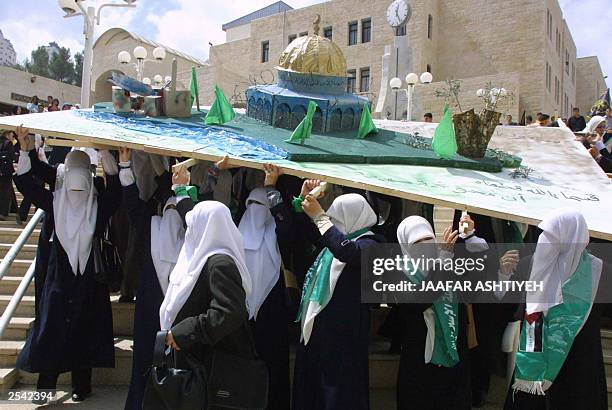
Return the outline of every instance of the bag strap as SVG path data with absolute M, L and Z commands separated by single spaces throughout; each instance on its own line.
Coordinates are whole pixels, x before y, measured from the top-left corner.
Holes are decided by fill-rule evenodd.
M 168 331 L 158 331 L 156 335 L 153 356 L 153 367 L 165 367 L 165 355 L 166 339 Z

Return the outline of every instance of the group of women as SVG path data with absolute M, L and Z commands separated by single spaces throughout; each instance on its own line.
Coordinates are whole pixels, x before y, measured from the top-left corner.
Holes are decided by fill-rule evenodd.
M 513 249 L 497 255 L 487 243 L 523 240 L 517 225 L 478 216 L 456 215 L 463 232 L 449 227 L 438 245 L 430 220 L 419 215 L 405 216 L 407 205 L 393 198 L 350 189 L 320 197 L 310 194 L 321 182 L 284 176 L 281 168 L 267 163 L 262 176 L 245 169 L 230 169 L 225 158 L 198 174 L 181 169 L 168 178 L 170 162 L 121 148 L 118 158 L 108 152 L 99 152 L 106 178 L 93 177 L 89 155 L 77 149 L 68 154 L 64 163 L 55 168 L 40 161 L 28 143 L 28 129 L 19 128 L 16 132 L 22 147 L 14 180 L 20 191 L 46 212 L 36 259 L 36 322 L 18 359 L 18 368 L 39 374 L 38 389 L 54 389 L 60 373 L 72 371 L 73 400 L 84 400 L 91 392 L 91 368 L 114 366 L 112 318 L 108 287 L 96 279 L 91 244 L 108 230 L 108 222 L 123 206 L 137 247 L 138 281 L 134 322 L 134 361 L 126 409 L 141 409 L 157 331 L 167 330 L 166 343 L 177 352 L 177 364 L 186 364 L 182 352 L 206 365 L 214 348 L 247 358 L 258 356 L 266 363 L 269 375 L 268 409 L 366 409 L 370 408 L 368 351 L 370 343 L 370 305 L 361 303 L 362 255 L 374 246 L 389 242 L 399 243 L 402 253 L 411 257 L 456 258 L 468 253 L 489 255 L 486 271 L 498 278 L 537 278 L 551 291 L 543 304 L 541 296 L 527 292 L 522 304 L 511 304 L 491 319 L 488 307 L 465 303 L 445 293 L 433 302 L 393 305 L 396 333 L 401 350 L 397 392 L 397 409 L 471 409 L 474 391 L 487 393 L 488 379 L 481 388 L 479 360 L 489 360 L 489 346 L 499 344 L 507 322 L 521 322 L 522 327 L 514 374 L 505 405 L 506 409 L 608 408 L 599 334 L 600 306 L 593 303 L 608 266 L 586 250 L 590 240 L 583 216 L 571 210 L 555 211 L 538 226 L 536 251 L 526 256 Z M 292 389 L 289 371 L 290 328 L 294 321 L 299 329 Z M 301 285 L 301 300 L 290 302 L 287 279 L 294 276 Z M 440 271 L 419 271 L 418 281 L 438 276 Z M 480 359 L 474 353 L 474 339 L 481 341 Z M 45 182 L 47 189 L 33 182 L 35 177 Z

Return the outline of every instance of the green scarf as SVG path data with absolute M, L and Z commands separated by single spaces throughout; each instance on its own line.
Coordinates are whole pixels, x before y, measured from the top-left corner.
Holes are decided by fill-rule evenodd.
M 326 247 L 320 252 L 315 261 L 308 271 L 305 278 L 298 315 L 295 322 L 300 322 L 307 308 L 309 301 L 317 302 L 323 309 L 328 303 L 331 298 L 330 289 L 330 272 L 334 256 L 330 249 Z M 362 235 L 371 229 L 366 227 L 346 236 L 346 240 L 352 240 Z
M 528 333 L 532 326 L 525 320 L 522 327 L 518 351 L 516 355 L 516 363 L 514 389 L 533 394 L 544 395 L 546 390 L 552 385 L 566 359 L 575 338 L 587 319 L 592 305 L 592 257 L 584 250 L 576 270 L 570 278 L 562 287 L 563 303 L 550 308 L 547 314 L 543 315 L 542 334 L 542 351 L 528 351 L 527 347 Z
M 434 346 L 430 363 L 440 366 L 449 367 L 453 367 L 459 362 L 459 358 L 457 348 L 458 320 L 458 304 L 456 303 L 454 293 L 449 291 L 442 294 L 438 300 L 432 304 L 432 308 L 435 318 L 435 329 Z M 414 275 L 407 274 L 408 279 L 418 285 L 424 280 L 422 273 L 418 270 Z

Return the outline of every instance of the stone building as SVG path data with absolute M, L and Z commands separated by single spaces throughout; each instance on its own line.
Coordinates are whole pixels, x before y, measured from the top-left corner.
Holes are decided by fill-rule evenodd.
M 484 2 L 465 0 L 409 0 L 413 15 L 406 25 L 392 29 L 385 16 L 392 0 L 331 0 L 326 2 L 299 9 L 293 9 L 285 3 L 279 2 L 223 25 L 227 42 L 211 47 L 206 75 L 200 88 L 211 89 L 214 83 L 218 84 L 236 105 L 244 105 L 244 92 L 250 85 L 274 82 L 278 58 L 287 45 L 298 36 L 309 35 L 315 15 L 320 14 L 323 34 L 332 38 L 346 56 L 349 91 L 366 96 L 375 104 L 381 91 L 393 93 L 382 80 L 384 47 L 404 42 L 409 46 L 411 71 L 418 73 L 428 71 L 433 74 L 434 84 L 416 85 L 413 117 L 418 119 L 423 112 L 431 111 L 436 119 L 442 114 L 443 102 L 434 96 L 434 91 L 443 87 L 442 81 L 448 79 L 463 79 L 461 98 L 462 108 L 477 106 L 476 90 L 485 86 L 489 81 L 512 92 L 515 98 L 499 109 L 513 115 L 517 121 L 523 113 L 530 114 L 540 111 L 563 116 L 569 115 L 573 107 L 593 97 L 579 94 L 590 88 L 595 89 L 593 81 L 605 84 L 599 68 L 597 78 L 578 78 L 584 73 L 576 56 L 576 47 L 557 0 L 495 0 Z M 408 72 L 392 73 L 403 79 Z M 205 101 L 211 103 L 212 95 L 208 94 Z M 592 64 L 600 66 L 595 57 Z
M 145 61 L 144 65 L 143 76 L 153 79 L 155 75 L 161 75 L 163 79 L 171 74 L 173 57 L 177 59 L 179 88 L 188 87 L 191 76 L 191 68 L 195 67 L 201 82 L 207 82 L 207 62 L 201 60 L 152 41 L 120 28 L 112 28 L 101 34 L 94 44 L 94 52 L 91 81 L 92 102 L 111 101 L 111 85 L 107 80 L 113 71 L 122 73 L 135 78 L 137 74 L 133 55 L 131 64 L 120 64 L 117 57 L 118 53 L 124 50 L 132 53 L 135 47 L 142 46 L 147 50 L 150 61 Z M 166 58 L 162 61 L 153 60 L 153 50 L 160 46 L 166 49 Z M 205 95 L 212 94 L 212 90 L 206 90 L 201 86 L 201 102 Z
M 576 104 L 580 109 L 583 114 L 588 114 L 594 102 L 606 91 L 607 87 L 597 56 L 582 57 L 577 60 L 576 72 L 577 80 L 577 100 Z
M 2 31 L 0 29 L 0 65 L 11 66 L 15 65 L 17 61 L 16 60 L 16 53 L 9 39 L 6 39 L 3 35 Z

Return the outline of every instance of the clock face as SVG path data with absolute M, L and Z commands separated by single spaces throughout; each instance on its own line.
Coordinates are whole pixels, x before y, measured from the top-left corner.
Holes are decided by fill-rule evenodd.
M 398 27 L 406 23 L 409 19 L 411 15 L 411 8 L 409 4 L 404 0 L 394 0 L 390 5 L 387 11 L 387 20 L 389 24 L 393 27 Z

